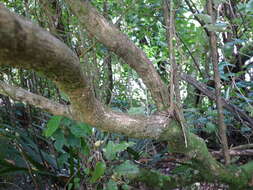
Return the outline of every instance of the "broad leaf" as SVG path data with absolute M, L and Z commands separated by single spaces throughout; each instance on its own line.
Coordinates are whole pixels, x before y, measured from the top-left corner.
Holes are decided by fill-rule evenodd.
M 54 134 L 53 137 L 55 138 L 55 142 L 54 145 L 57 151 L 60 151 L 58 152 L 62 151 L 62 148 L 65 143 L 66 145 L 66 140 L 62 131 L 61 130 L 57 130 Z
M 91 183 L 95 183 L 102 175 L 103 177 L 106 167 L 106 166 L 104 162 L 97 162 L 95 168 L 96 169 L 92 172 L 92 176 L 90 181 Z
M 69 146 L 79 148 L 81 147 L 81 143 L 80 138 L 77 137 L 70 133 L 67 137 L 66 141 L 67 139 L 67 144 L 65 145 Z
M 139 173 L 139 169 L 136 165 L 132 163 L 128 160 L 126 161 L 117 167 L 115 168 L 114 172 L 120 175 L 131 176 L 135 175 Z
M 44 132 L 45 136 L 48 137 L 52 136 L 55 131 L 59 128 L 62 117 L 63 116 L 53 116 L 49 121 L 47 125 L 47 127 L 45 131 Z
M 127 143 L 128 142 L 123 142 L 119 144 L 115 144 L 115 143 L 111 141 L 110 140 L 104 150 L 105 156 L 108 160 L 112 160 L 116 158 L 117 154 L 117 153 L 121 152 L 125 150 L 129 147 L 135 144 L 136 143 L 131 142 Z
M 76 124 L 70 127 L 71 133 L 77 137 L 79 137 L 88 136 L 92 134 L 92 128 L 88 125 L 83 123 L 79 123 L 77 124 Z

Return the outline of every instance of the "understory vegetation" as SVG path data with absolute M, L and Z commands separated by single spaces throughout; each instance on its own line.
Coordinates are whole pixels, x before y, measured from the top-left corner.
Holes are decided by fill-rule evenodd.
M 214 190 L 218 189 L 245 190 L 253 189 L 253 4 L 253 0 L 238 1 L 234 0 L 91 0 L 0 0 L 0 189 L 14 190 L 60 190 L 170 190 Z

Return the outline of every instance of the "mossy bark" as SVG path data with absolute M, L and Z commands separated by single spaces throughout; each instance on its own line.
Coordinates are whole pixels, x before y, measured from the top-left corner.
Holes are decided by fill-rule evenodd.
M 247 189 L 253 186 L 252 179 L 253 164 L 250 163 L 241 167 L 226 167 L 216 161 L 209 152 L 203 139 L 187 131 L 186 134 L 188 145 L 184 144 L 184 136 L 181 127 L 175 118 L 170 118 L 165 115 L 154 115 L 149 117 L 141 116 L 134 116 L 113 111 L 103 105 L 95 98 L 93 90 L 85 74 L 80 67 L 79 61 L 77 57 L 67 46 L 39 27 L 26 20 L 15 15 L 1 5 L 0 6 L 0 66 L 9 66 L 35 70 L 42 73 L 50 79 L 56 82 L 59 87 L 70 96 L 71 104 L 71 114 L 74 119 L 85 122 L 98 128 L 106 131 L 125 134 L 130 137 L 141 138 L 150 138 L 163 140 L 167 141 L 171 152 L 183 153 L 190 158 L 191 167 L 199 173 L 196 178 L 192 178 L 191 183 L 199 181 L 220 182 L 228 184 L 232 187 L 237 187 L 237 189 Z M 132 66 L 143 79 L 148 87 L 152 92 L 153 98 L 156 100 L 158 108 L 163 109 L 167 107 L 166 98 L 168 98 L 168 94 L 164 92 L 164 86 L 160 84 L 160 80 L 155 73 L 153 67 L 145 54 L 117 30 L 107 24 L 105 19 L 100 16 L 97 16 L 97 24 L 103 24 L 96 29 L 95 34 L 99 35 L 99 30 L 108 30 L 108 33 L 125 43 L 109 44 L 115 41 L 108 39 L 103 39 L 107 35 L 96 36 L 108 46 L 112 45 L 111 49 L 118 47 L 119 51 L 118 55 L 124 58 L 126 62 L 130 62 L 128 55 L 134 61 Z M 175 182 L 168 177 L 152 171 L 142 170 L 138 179 L 151 183 L 156 183 L 158 187 L 165 188 Z M 73 3 L 72 8 L 79 17 L 80 20 L 85 19 L 82 23 L 88 22 L 90 18 L 86 15 L 88 11 L 92 11 L 88 14 L 98 14 L 91 5 L 87 1 L 75 0 L 76 1 L 66 0 L 69 4 Z M 75 8 L 79 6 L 84 6 L 84 11 Z M 154 78 L 145 74 L 150 71 Z M 94 23 L 88 27 L 97 27 Z M 154 177 L 158 180 L 149 180 Z M 88 29 L 92 33 L 92 28 Z M 143 63 L 146 59 L 147 63 Z

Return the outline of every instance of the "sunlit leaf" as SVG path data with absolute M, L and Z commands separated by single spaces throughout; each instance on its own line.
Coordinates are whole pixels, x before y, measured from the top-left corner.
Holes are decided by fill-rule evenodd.
M 125 150 L 129 147 L 134 145 L 134 143 L 132 142 L 126 143 L 128 142 L 122 142 L 119 144 L 115 144 L 115 143 L 111 141 L 110 140 L 104 150 L 105 156 L 108 160 L 112 160 L 116 158 L 117 153 L 121 152 Z
M 45 136 L 48 137 L 52 136 L 55 131 L 59 128 L 62 117 L 63 116 L 53 116 L 49 121 L 47 125 L 47 127 L 44 132 Z
M 97 162 L 95 168 L 96 169 L 92 172 L 92 176 L 90 181 L 91 183 L 95 183 L 102 175 L 103 177 L 106 167 L 106 166 L 104 162 Z

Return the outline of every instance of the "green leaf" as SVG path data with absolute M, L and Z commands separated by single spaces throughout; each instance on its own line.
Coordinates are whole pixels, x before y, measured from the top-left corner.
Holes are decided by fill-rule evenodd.
M 67 146 L 69 146 L 79 148 L 81 147 L 81 143 L 80 138 L 77 137 L 70 133 L 67 138 Z
M 187 165 L 181 165 L 177 167 L 172 170 L 172 174 L 186 174 L 190 172 L 188 171 L 192 169 Z
M 47 125 L 47 127 L 45 131 L 44 132 L 45 136 L 48 137 L 52 136 L 55 131 L 59 128 L 62 117 L 63 116 L 53 116 L 49 121 Z
M 85 154 L 83 155 L 88 156 L 90 152 L 90 150 L 89 146 L 82 137 L 81 142 L 81 150 L 82 154 Z
M 57 161 L 60 167 L 63 167 L 66 162 L 67 164 L 68 158 L 71 156 L 69 154 L 65 153 L 61 154 L 57 159 Z
M 139 173 L 139 169 L 136 165 L 132 163 L 128 160 L 126 161 L 114 169 L 114 172 L 118 174 L 119 175 L 124 175 L 130 177 L 128 176 L 133 176 Z
M 105 156 L 108 160 L 112 160 L 116 158 L 117 154 L 117 153 L 121 152 L 125 150 L 129 147 L 134 145 L 136 143 L 130 142 L 122 142 L 119 144 L 115 144 L 115 143 L 111 141 L 110 140 L 104 150 Z
M 75 189 L 80 189 L 80 178 L 76 177 L 74 179 L 74 185 Z
M 61 150 L 62 152 L 62 148 L 63 146 L 66 142 L 66 140 L 62 131 L 61 130 L 57 130 L 54 134 L 53 136 L 55 139 L 54 148 L 55 146 L 56 150 L 60 152 Z
M 226 57 L 232 56 L 234 49 L 234 44 L 232 43 L 227 43 L 222 47 L 224 48 L 222 48 Z
M 206 14 L 195 14 L 198 18 L 206 24 L 208 24 L 212 23 L 212 20 L 210 15 Z
M 11 168 L 1 168 L 0 171 L 0 176 L 2 176 L 8 174 L 13 174 L 15 172 L 21 172 L 19 171 L 23 172 L 21 171 L 28 172 L 28 169 L 26 168 L 13 167 Z
M 205 129 L 204 127 L 203 130 L 204 131 L 208 133 L 212 133 L 216 131 L 217 129 L 216 125 L 215 125 L 211 122 L 207 122 L 206 125 Z
M 252 133 L 250 132 L 252 131 L 251 128 L 247 127 L 242 127 L 240 130 L 242 134 Z
M 106 186 L 107 187 L 103 190 L 118 190 L 117 183 L 114 181 L 110 179 Z
M 205 26 L 209 31 L 216 32 L 222 32 L 226 31 L 227 28 L 227 24 L 225 23 L 218 23 L 214 24 L 206 24 Z
M 103 177 L 106 167 L 106 166 L 104 162 L 97 162 L 95 168 L 96 169 L 92 172 L 92 176 L 90 181 L 91 183 L 95 183 L 102 175 Z
M 80 123 L 76 124 L 70 127 L 70 129 L 71 133 L 77 137 L 79 137 L 88 136 L 92 134 L 92 128 L 88 125 L 83 123 Z
M 74 185 L 73 183 L 69 183 L 68 186 L 68 190 L 71 190 Z

